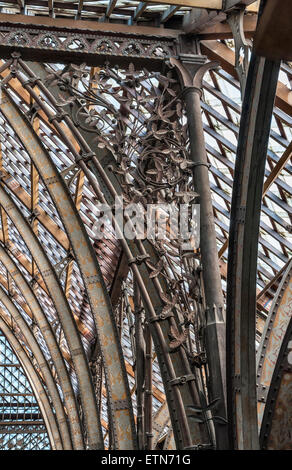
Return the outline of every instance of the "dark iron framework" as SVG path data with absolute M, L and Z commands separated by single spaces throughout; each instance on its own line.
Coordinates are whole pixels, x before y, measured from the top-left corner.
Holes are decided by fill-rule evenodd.
M 39 407 L 32 390 L 17 357 L 13 352 L 6 337 L 1 334 L 0 338 L 1 356 L 0 370 L 1 378 L 1 420 L 0 435 L 1 449 L 12 450 L 22 450 L 24 449 L 35 450 L 50 449 L 49 440 L 44 422 Z
M 254 394 L 253 409 L 256 405 L 256 371 L 244 367 L 245 340 L 263 342 L 259 349 L 259 368 L 267 360 L 270 316 L 286 278 L 291 254 L 291 210 L 289 203 L 291 192 L 291 106 L 286 96 L 290 93 L 291 67 L 282 62 L 277 89 L 273 92 L 267 67 L 259 60 L 259 76 L 264 78 L 262 86 L 254 90 L 238 53 L 244 45 L 246 67 L 250 51 L 244 35 L 231 26 L 235 40 L 208 40 L 202 35 L 184 36 L 179 10 L 173 8 L 166 24 L 173 28 L 150 30 L 163 15 L 147 4 L 141 17 L 129 7 L 98 27 L 76 25 L 75 32 L 55 17 L 61 14 L 56 2 L 42 11 L 52 17 L 27 16 L 34 4 L 25 3 L 20 12 L 27 15 L 0 15 L 1 92 L 0 116 L 1 136 L 1 232 L 0 263 L 1 328 L 13 348 L 22 348 L 18 359 L 35 388 L 41 411 L 46 409 L 42 400 L 48 400 L 48 411 L 43 415 L 52 448 L 156 448 L 258 448 L 257 415 L 237 404 Z M 234 168 L 241 111 L 241 96 L 245 88 L 253 90 L 255 103 L 268 94 L 266 115 L 259 117 L 267 134 L 262 145 L 267 145 L 269 116 L 274 111 L 266 161 L 262 160 L 263 194 L 258 193 L 259 238 L 254 230 L 252 268 L 243 262 L 247 275 L 240 276 L 240 244 L 232 233 L 228 265 L 236 270 L 228 275 L 245 289 L 249 278 L 255 310 L 241 306 L 242 320 L 233 330 L 233 301 L 238 302 L 230 284 L 227 323 L 229 330 L 229 375 L 225 384 L 224 318 L 231 193 L 234 177 L 239 187 L 242 172 Z M 174 204 L 195 201 L 201 204 L 201 247 L 185 253 L 181 249 L 182 240 L 169 238 L 163 241 L 115 239 L 96 240 L 93 228 L 100 202 L 112 203 L 117 194 L 126 202 Z M 289 326 L 285 316 L 287 335 L 283 331 L 268 378 L 258 373 L 259 400 L 276 416 L 269 386 L 280 378 L 274 375 L 289 353 Z M 249 230 L 245 214 L 250 208 L 244 199 L 231 211 L 233 225 Z M 265 430 L 261 443 L 274 446 L 277 424 L 268 420 L 261 408 Z M 207 11 L 205 30 L 214 16 L 219 24 L 230 14 L 238 26 L 245 18 L 233 12 Z M 123 24 L 125 11 L 139 24 L 128 27 Z M 70 5 L 85 20 L 83 2 Z M 110 12 L 99 6 L 102 19 L 115 13 L 115 1 Z M 243 157 L 247 178 L 252 178 L 247 157 Z M 277 385 L 278 401 L 286 390 Z M 229 415 L 224 406 L 227 385 Z M 67 2 L 60 2 L 70 18 Z M 286 438 L 277 447 L 291 445 Z M 274 74 L 276 84 L 277 65 L 271 64 Z M 290 312 L 289 297 L 283 299 Z M 249 354 L 255 359 L 255 352 L 250 347 Z M 219 61 L 210 65 L 207 58 Z M 252 124 L 246 124 L 251 136 Z M 248 335 L 241 329 L 248 325 Z M 281 422 L 282 430 L 290 424 Z M 143 28 L 147 17 L 149 28 Z

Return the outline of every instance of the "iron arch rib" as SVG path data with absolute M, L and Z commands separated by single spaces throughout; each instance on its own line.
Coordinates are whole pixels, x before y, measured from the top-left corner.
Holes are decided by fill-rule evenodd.
M 253 54 L 250 62 L 242 113 L 237 151 L 232 200 L 228 265 L 227 288 L 227 366 L 228 410 L 231 445 L 239 449 L 258 449 L 259 444 L 258 439 L 256 402 L 255 326 L 256 314 L 256 282 L 259 224 L 264 174 L 269 134 L 280 63 L 272 62 Z
M 291 450 L 291 414 L 292 372 L 292 319 L 290 318 L 277 359 L 272 377 L 265 408 L 260 433 L 260 442 L 262 448 L 272 450 Z M 291 305 L 291 281 L 286 287 L 284 296 L 288 302 L 286 306 Z
M 66 367 L 64 360 L 55 336 L 43 310 L 38 300 L 31 287 L 20 270 L 9 255 L 1 245 L 0 248 L 0 260 L 6 268 L 17 286 L 21 292 L 35 319 L 46 342 L 56 369 L 60 386 L 61 386 L 68 415 L 68 419 L 71 430 L 72 443 L 74 449 L 83 449 L 84 447 L 81 430 L 81 425 L 79 415 L 77 409 L 74 393 Z
M 110 303 L 97 261 L 84 227 L 65 185 L 45 150 L 42 146 L 39 139 L 26 119 L 20 115 L 15 104 L 6 95 L 6 99 L 2 101 L 1 109 L 10 124 L 23 143 L 39 173 L 52 198 L 61 217 L 65 230 L 70 241 L 86 287 L 89 299 L 96 323 L 99 342 L 102 351 L 104 364 L 108 381 L 109 399 L 112 409 L 114 427 L 116 431 L 117 447 L 123 449 L 132 448 L 135 443 L 135 433 L 132 412 L 124 363 L 121 349 L 111 310 Z M 123 409 L 119 409 L 116 404 L 123 399 Z
M 34 258 L 55 306 L 66 337 L 79 382 L 83 408 L 86 418 L 86 422 L 88 429 L 89 447 L 94 448 L 98 448 L 103 446 L 102 436 L 90 374 L 80 337 L 69 306 L 56 274 L 41 245 L 36 236 L 18 208 L 6 191 L 1 186 L 0 191 L 0 203 L 3 207 L 17 228 L 19 232 L 25 241 Z
M 1 286 L 0 289 L 0 299 L 1 301 L 9 312 L 14 321 L 15 321 L 30 347 L 32 352 L 33 353 L 48 389 L 48 392 L 50 396 L 56 412 L 56 420 L 59 426 L 61 438 L 62 440 L 64 449 L 67 450 L 71 449 L 71 439 L 67 423 L 67 419 L 59 393 L 51 371 L 45 358 L 35 338 L 28 325 L 21 315 L 17 308 Z
M 56 419 L 53 412 L 46 392 L 39 378 L 29 357 L 26 353 L 21 344 L 7 323 L 0 317 L 0 327 L 3 333 L 6 337 L 18 358 L 25 372 L 34 393 L 38 400 L 38 403 L 42 413 L 45 422 L 52 448 L 56 450 L 62 450 L 63 448 L 62 443 L 57 424 Z
M 279 358 L 281 348 L 288 330 L 291 317 L 292 289 L 292 261 L 290 261 L 279 286 L 270 309 L 269 315 L 266 321 L 260 344 L 257 353 L 257 379 L 258 411 L 259 429 L 263 428 L 263 418 L 267 419 L 267 411 L 266 404 L 269 391 L 272 386 L 272 380 L 275 381 L 274 375 L 277 367 L 279 368 Z M 274 395 L 272 390 L 271 395 Z

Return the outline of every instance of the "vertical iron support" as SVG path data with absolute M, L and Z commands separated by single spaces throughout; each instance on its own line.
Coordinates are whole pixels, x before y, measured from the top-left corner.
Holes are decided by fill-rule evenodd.
M 256 293 L 259 228 L 264 175 L 269 136 L 280 63 L 270 61 L 258 56 L 253 51 L 250 62 L 242 111 L 238 143 L 233 188 L 230 227 L 228 262 L 227 291 L 227 398 L 230 438 L 233 447 L 239 449 L 257 450 L 259 446 L 257 418 L 256 374 L 256 352 L 255 348 L 256 334 Z
M 224 303 L 219 264 L 213 209 L 208 171 L 208 165 L 201 111 L 201 104 L 202 82 L 204 74 L 210 69 L 219 66 L 213 62 L 206 62 L 206 56 L 181 53 L 180 60 L 174 59 L 170 60 L 171 65 L 175 67 L 179 75 L 183 88 L 189 131 L 191 160 L 194 162 L 193 175 L 195 190 L 200 195 L 200 245 L 206 306 L 209 312 L 206 321 L 205 338 L 208 362 L 211 399 L 220 398 L 216 411 L 216 415 L 226 418 L 225 393 L 225 338 Z M 216 448 L 221 449 L 228 449 L 227 426 L 215 424 Z

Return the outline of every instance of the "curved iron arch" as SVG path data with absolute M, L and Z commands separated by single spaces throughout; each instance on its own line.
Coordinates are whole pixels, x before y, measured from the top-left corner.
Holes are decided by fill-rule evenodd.
M 58 376 L 58 380 L 62 390 L 65 404 L 69 419 L 69 423 L 71 430 L 71 434 L 74 448 L 83 450 L 84 446 L 82 438 L 81 425 L 73 389 L 60 348 L 57 342 L 51 326 L 47 319 L 42 307 L 39 302 L 33 290 L 16 264 L 6 250 L 0 245 L 0 260 L 8 271 L 11 277 L 20 290 L 36 321 L 45 340 L 56 370 Z
M 20 116 L 14 103 L 10 99 L 9 102 L 2 101 L 0 108 L 17 135 L 20 137 L 51 196 L 60 215 L 86 287 L 93 314 L 97 325 L 97 333 L 101 332 L 99 336 L 99 343 L 103 356 L 103 361 L 106 372 L 109 401 L 112 405 L 113 424 L 116 429 L 117 446 L 122 449 L 135 444 L 135 435 L 132 412 L 129 401 L 127 405 L 126 399 L 129 395 L 126 375 L 122 357 L 122 352 L 117 339 L 117 334 L 106 289 L 96 260 L 96 256 L 89 242 L 88 237 L 65 185 L 37 136 L 25 118 Z M 123 400 L 123 409 L 116 409 L 115 401 L 119 402 Z M 119 418 L 115 425 L 115 416 L 118 412 Z
M 46 424 L 47 429 L 52 448 L 58 450 L 63 450 L 63 446 L 57 423 L 45 390 L 38 376 L 30 359 L 13 332 L 6 322 L 0 317 L 0 327 L 3 333 L 6 337 L 18 358 L 25 372 L 36 397 Z
M 89 445 L 94 448 L 103 446 L 103 440 L 98 441 L 98 435 L 101 436 L 100 422 L 97 412 L 90 375 L 82 344 L 66 298 L 60 285 L 57 276 L 40 243 L 29 225 L 12 199 L 4 189 L 0 186 L 0 203 L 16 226 L 23 237 L 35 260 L 53 301 L 54 302 L 68 342 L 76 372 L 79 380 L 84 412 L 88 418 L 87 424 L 88 428 Z

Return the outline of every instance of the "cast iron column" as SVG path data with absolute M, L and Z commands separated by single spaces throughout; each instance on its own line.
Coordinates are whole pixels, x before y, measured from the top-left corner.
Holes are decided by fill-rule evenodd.
M 209 168 L 206 151 L 201 110 L 202 79 L 206 71 L 219 65 L 214 63 L 206 63 L 206 57 L 201 55 L 184 54 L 180 56 L 180 61 L 171 58 L 171 64 L 176 67 L 181 79 L 183 90 L 188 122 L 191 159 L 194 163 L 193 170 L 194 188 L 200 197 L 200 245 L 206 307 L 205 343 L 209 370 L 209 389 L 212 400 L 220 398 L 214 415 L 226 418 L 226 393 L 225 389 L 226 381 L 225 336 L 226 335 L 224 313 L 224 303 L 219 265 L 218 252 L 209 179 Z M 228 444 L 227 424 L 218 424 L 215 420 L 216 444 L 217 449 L 228 449 Z

